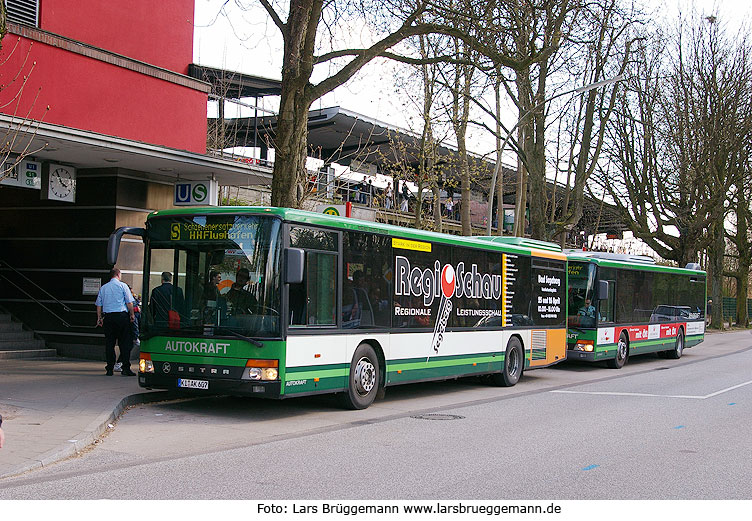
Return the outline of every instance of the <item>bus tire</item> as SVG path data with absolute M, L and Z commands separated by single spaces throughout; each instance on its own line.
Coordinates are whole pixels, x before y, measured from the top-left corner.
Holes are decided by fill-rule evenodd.
M 680 328 L 676 338 L 675 343 L 674 349 L 669 350 L 665 351 L 666 357 L 670 359 L 679 359 L 682 355 L 684 348 L 685 343 L 683 330 Z
M 626 333 L 622 331 L 620 335 L 617 345 L 616 357 L 607 361 L 607 367 L 615 369 L 621 369 L 627 362 L 629 354 L 629 348 L 628 339 Z
M 509 387 L 514 386 L 519 380 L 522 374 L 524 367 L 524 353 L 519 339 L 517 336 L 510 338 L 506 349 L 503 367 L 501 372 L 492 375 L 492 380 L 494 384 L 498 386 Z
M 351 362 L 347 389 L 342 395 L 342 401 L 345 408 L 355 410 L 364 409 L 371 405 L 375 399 L 379 390 L 380 374 L 379 360 L 374 349 L 370 344 L 362 343 L 356 349 Z

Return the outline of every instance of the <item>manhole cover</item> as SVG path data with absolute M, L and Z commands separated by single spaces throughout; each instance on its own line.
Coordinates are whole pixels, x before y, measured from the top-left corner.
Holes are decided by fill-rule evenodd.
M 411 418 L 425 420 L 455 420 L 464 419 L 464 416 L 448 414 L 436 414 L 432 413 L 430 414 L 426 414 L 411 416 Z

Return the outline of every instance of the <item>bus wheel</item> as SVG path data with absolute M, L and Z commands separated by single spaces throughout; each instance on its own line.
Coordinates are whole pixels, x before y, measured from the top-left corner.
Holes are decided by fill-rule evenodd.
M 354 354 L 351 364 L 347 390 L 342 396 L 343 405 L 347 408 L 355 410 L 364 409 L 371 405 L 375 399 L 379 389 L 380 371 L 378 359 L 372 346 L 366 343 L 359 345 Z
M 510 387 L 515 385 L 519 380 L 522 374 L 524 366 L 524 356 L 522 346 L 520 340 L 516 337 L 512 337 L 509 341 L 507 346 L 503 368 L 501 372 L 492 375 L 493 383 L 498 386 Z
M 607 361 L 608 367 L 615 369 L 620 369 L 626 364 L 628 357 L 628 341 L 625 333 L 623 331 L 620 336 L 619 340 L 617 344 L 617 350 L 615 358 Z
M 675 346 L 673 350 L 669 350 L 665 352 L 668 359 L 679 359 L 682 355 L 684 347 L 684 332 L 680 329 L 675 342 Z

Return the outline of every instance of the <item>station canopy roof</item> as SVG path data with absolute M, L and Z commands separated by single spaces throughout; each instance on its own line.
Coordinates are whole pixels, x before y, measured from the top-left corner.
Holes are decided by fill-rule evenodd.
M 367 165 L 373 165 L 380 174 L 387 173 L 397 163 L 416 171 L 419 163 L 420 136 L 412 132 L 341 107 L 337 106 L 311 110 L 308 117 L 308 156 L 350 167 L 355 171 L 367 174 Z M 279 96 L 281 92 L 281 81 L 211 68 L 192 65 L 192 76 L 209 82 L 220 96 L 229 99 L 248 97 Z M 223 122 L 226 148 L 255 146 L 265 148 L 274 143 L 277 115 L 241 118 L 225 118 Z M 619 233 L 626 229 L 612 206 L 586 196 L 584 220 L 597 223 L 600 232 Z M 459 180 L 456 166 L 457 148 L 441 144 L 437 149 L 438 163 L 443 166 L 444 179 Z M 472 189 L 485 194 L 487 193 L 494 162 L 472 154 L 469 158 L 480 168 Z M 516 167 L 503 166 L 505 203 L 513 202 L 516 189 Z M 557 191 L 557 201 L 563 201 L 564 189 L 562 185 L 549 182 L 549 189 Z M 210 119 L 210 123 L 217 124 L 217 119 Z M 374 171 L 374 179 L 378 180 Z
M 215 68 L 194 64 L 189 64 L 188 75 L 194 78 L 209 83 L 212 87 L 212 94 L 229 99 L 254 98 L 268 96 L 279 96 L 281 92 L 281 80 L 275 80 L 228 70 Z
M 244 186 L 260 184 L 267 185 L 271 183 L 271 168 L 188 151 L 175 149 L 48 123 L 28 121 L 0 114 L 0 125 L 4 126 L 13 137 L 13 155 L 23 155 L 30 159 L 70 164 L 79 169 L 106 168 L 124 169 L 146 179 L 167 182 L 182 180 L 194 181 L 216 179 L 221 185 Z

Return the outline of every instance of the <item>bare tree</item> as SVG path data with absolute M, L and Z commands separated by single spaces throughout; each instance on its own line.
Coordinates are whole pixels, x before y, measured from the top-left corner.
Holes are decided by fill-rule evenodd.
M 632 73 L 628 91 L 620 99 L 609 151 L 611 167 L 601 171 L 600 184 L 614 200 L 630 229 L 661 256 L 683 265 L 697 260 L 699 251 L 707 248 L 713 300 L 718 303 L 713 309 L 713 324 L 722 325 L 721 303 L 726 245 L 725 223 L 729 208 L 728 193 L 746 164 L 739 160 L 751 138 L 749 129 L 752 80 L 752 72 L 746 40 L 742 34 L 730 37 L 720 28 L 715 17 L 703 21 L 696 16 L 691 22 L 680 26 L 669 38 L 661 39 L 659 34 L 645 35 L 650 44 L 641 47 L 631 66 Z
M 559 236 L 562 247 L 568 234 L 579 222 L 583 215 L 585 186 L 598 164 L 606 136 L 607 125 L 614 111 L 619 83 L 610 86 L 590 90 L 583 98 L 575 97 L 569 107 L 576 108 L 567 129 L 568 158 L 566 168 L 565 194 L 560 211 L 555 200 L 556 190 L 552 192 L 548 221 L 554 225 L 546 238 L 550 239 Z M 570 68 L 570 73 L 575 79 L 576 84 L 589 85 L 623 75 L 627 66 L 634 37 L 629 33 L 635 18 L 635 12 L 630 8 L 622 9 L 619 0 L 600 0 L 587 4 L 583 9 L 576 30 L 570 39 L 579 41 L 567 47 L 575 52 L 565 53 L 566 62 L 577 64 L 580 70 Z
M 2 45 L 6 38 L 7 31 L 4 2 L 0 1 L 0 51 L 4 51 L 0 58 L 0 112 L 11 115 L 10 125 L 0 130 L 0 181 L 7 177 L 14 175 L 24 158 L 41 150 L 46 144 L 39 148 L 33 148 L 33 139 L 46 115 L 50 106 L 35 111 L 41 87 L 34 94 L 33 100 L 24 99 L 28 96 L 27 85 L 37 63 L 30 59 L 33 42 L 23 51 L 20 37 L 16 37 L 12 47 L 3 49 Z M 17 69 L 6 76 L 9 71 L 7 65 L 15 55 L 24 52 L 24 54 Z M 30 101 L 26 109 L 21 109 L 26 101 Z
M 540 49 L 522 56 L 500 51 L 498 47 L 489 43 L 501 31 L 500 27 L 483 23 L 489 10 L 500 9 L 496 0 L 362 0 L 355 2 L 340 0 L 291 0 L 285 4 L 271 0 L 258 0 L 282 35 L 284 43 L 281 98 L 274 139 L 275 155 L 272 189 L 272 205 L 294 207 L 298 205 L 298 185 L 304 177 L 308 110 L 313 102 L 346 82 L 372 60 L 380 56 L 414 64 L 424 63 L 420 57 L 400 54 L 399 44 L 421 34 L 442 34 L 459 38 L 491 61 L 506 67 L 521 69 L 539 58 Z M 368 25 L 363 34 L 373 35 L 373 41 L 366 46 L 337 48 L 332 37 L 327 48 L 323 48 L 320 36 L 346 32 L 350 35 L 353 25 L 359 26 Z M 311 82 L 316 65 L 329 65 L 331 73 L 317 83 Z M 433 56 L 428 62 L 450 61 L 452 56 Z M 459 27 L 467 27 L 469 31 L 461 31 Z
M 550 0 L 517 0 L 507 7 L 507 20 L 512 37 L 513 53 L 518 56 L 538 57 L 523 66 L 514 68 L 516 94 L 510 94 L 519 111 L 520 121 L 518 132 L 518 141 L 522 157 L 518 174 L 518 187 L 515 214 L 515 235 L 520 236 L 525 232 L 525 209 L 529 206 L 531 234 L 535 238 L 546 238 L 546 212 L 547 182 L 546 178 L 545 99 L 550 66 L 555 54 L 559 50 L 563 36 L 569 31 L 579 10 L 578 2 Z
M 746 144 L 735 157 L 732 166 L 734 173 L 734 180 L 728 195 L 730 230 L 726 229 L 726 239 L 730 248 L 727 248 L 726 257 L 732 259 L 731 268 L 727 266 L 724 272 L 724 276 L 731 278 L 735 281 L 736 295 L 736 325 L 749 328 L 750 320 L 747 303 L 749 296 L 749 281 L 752 262 L 752 232 L 749 227 L 752 223 L 752 127 L 752 114 L 748 113 L 745 118 L 742 113 L 741 131 L 747 134 Z M 745 110 L 750 110 L 750 104 L 746 105 Z M 750 52 L 749 47 L 745 46 L 746 53 Z M 747 92 L 747 97 L 752 94 Z

